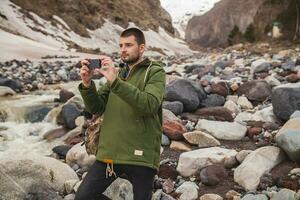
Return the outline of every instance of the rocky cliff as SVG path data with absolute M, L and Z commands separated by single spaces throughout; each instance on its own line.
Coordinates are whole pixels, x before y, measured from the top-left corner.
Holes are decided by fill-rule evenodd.
M 186 40 L 189 44 L 207 47 L 225 46 L 232 43 L 243 41 L 247 41 L 252 42 L 258 40 L 266 40 L 270 36 L 270 32 L 275 21 L 279 23 L 283 32 L 283 38 L 291 39 L 294 31 L 295 31 L 296 18 L 296 8 L 295 1 L 289 0 L 223 0 L 217 3 L 213 9 L 204 15 L 193 17 L 188 23 L 186 31 Z

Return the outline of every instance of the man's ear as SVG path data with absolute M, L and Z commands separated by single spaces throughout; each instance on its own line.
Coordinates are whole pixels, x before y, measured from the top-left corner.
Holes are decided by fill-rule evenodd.
M 140 46 L 139 44 L 139 51 L 142 55 L 144 53 L 145 49 L 145 44 L 141 44 Z

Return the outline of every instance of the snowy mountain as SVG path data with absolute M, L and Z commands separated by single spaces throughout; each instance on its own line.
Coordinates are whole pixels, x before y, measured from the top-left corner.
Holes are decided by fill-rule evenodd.
M 35 58 L 47 55 L 59 54 L 78 51 L 86 49 L 96 50 L 100 53 L 110 54 L 119 52 L 119 36 L 124 28 L 108 19 L 104 19 L 103 25 L 93 30 L 86 28 L 88 37 L 79 34 L 70 27 L 68 23 L 58 16 L 60 14 L 50 16 L 51 19 L 46 19 L 37 14 L 18 5 L 8 0 L 1 0 L 0 5 L 0 44 L 2 53 L 0 56 L 0 60 L 6 60 L 10 58 Z M 149 28 L 144 31 L 147 43 L 148 51 L 148 55 L 189 55 L 193 53 L 183 41 L 175 38 L 171 35 L 163 28 L 159 26 L 157 30 Z M 127 26 L 136 26 L 131 21 Z
M 202 15 L 211 9 L 214 5 L 216 3 L 221 0 L 175 0 L 177 1 L 171 0 L 161 0 L 161 4 L 164 9 L 168 11 L 172 18 L 172 21 L 173 25 L 177 30 L 179 34 L 179 37 L 184 39 L 185 37 L 185 32 L 186 26 L 189 20 L 194 16 L 198 15 Z

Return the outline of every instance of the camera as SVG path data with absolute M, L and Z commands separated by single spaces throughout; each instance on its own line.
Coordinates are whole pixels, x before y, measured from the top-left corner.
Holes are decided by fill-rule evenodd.
M 100 70 L 101 66 L 101 60 L 99 59 L 88 59 L 89 64 L 88 65 L 87 67 L 90 69 L 95 70 L 93 69 L 99 68 Z

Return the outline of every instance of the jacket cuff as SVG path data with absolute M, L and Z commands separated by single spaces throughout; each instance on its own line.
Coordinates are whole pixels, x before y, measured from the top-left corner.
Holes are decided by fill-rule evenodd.
M 88 93 L 95 91 L 96 93 L 96 87 L 94 81 L 91 81 L 91 84 L 89 88 L 88 86 L 88 88 L 83 85 L 83 83 L 80 83 L 78 87 L 79 90 L 81 94 Z
M 112 92 L 116 92 L 118 89 L 120 85 L 120 81 L 122 81 L 118 78 L 116 78 L 113 83 L 112 83 L 110 87 Z

